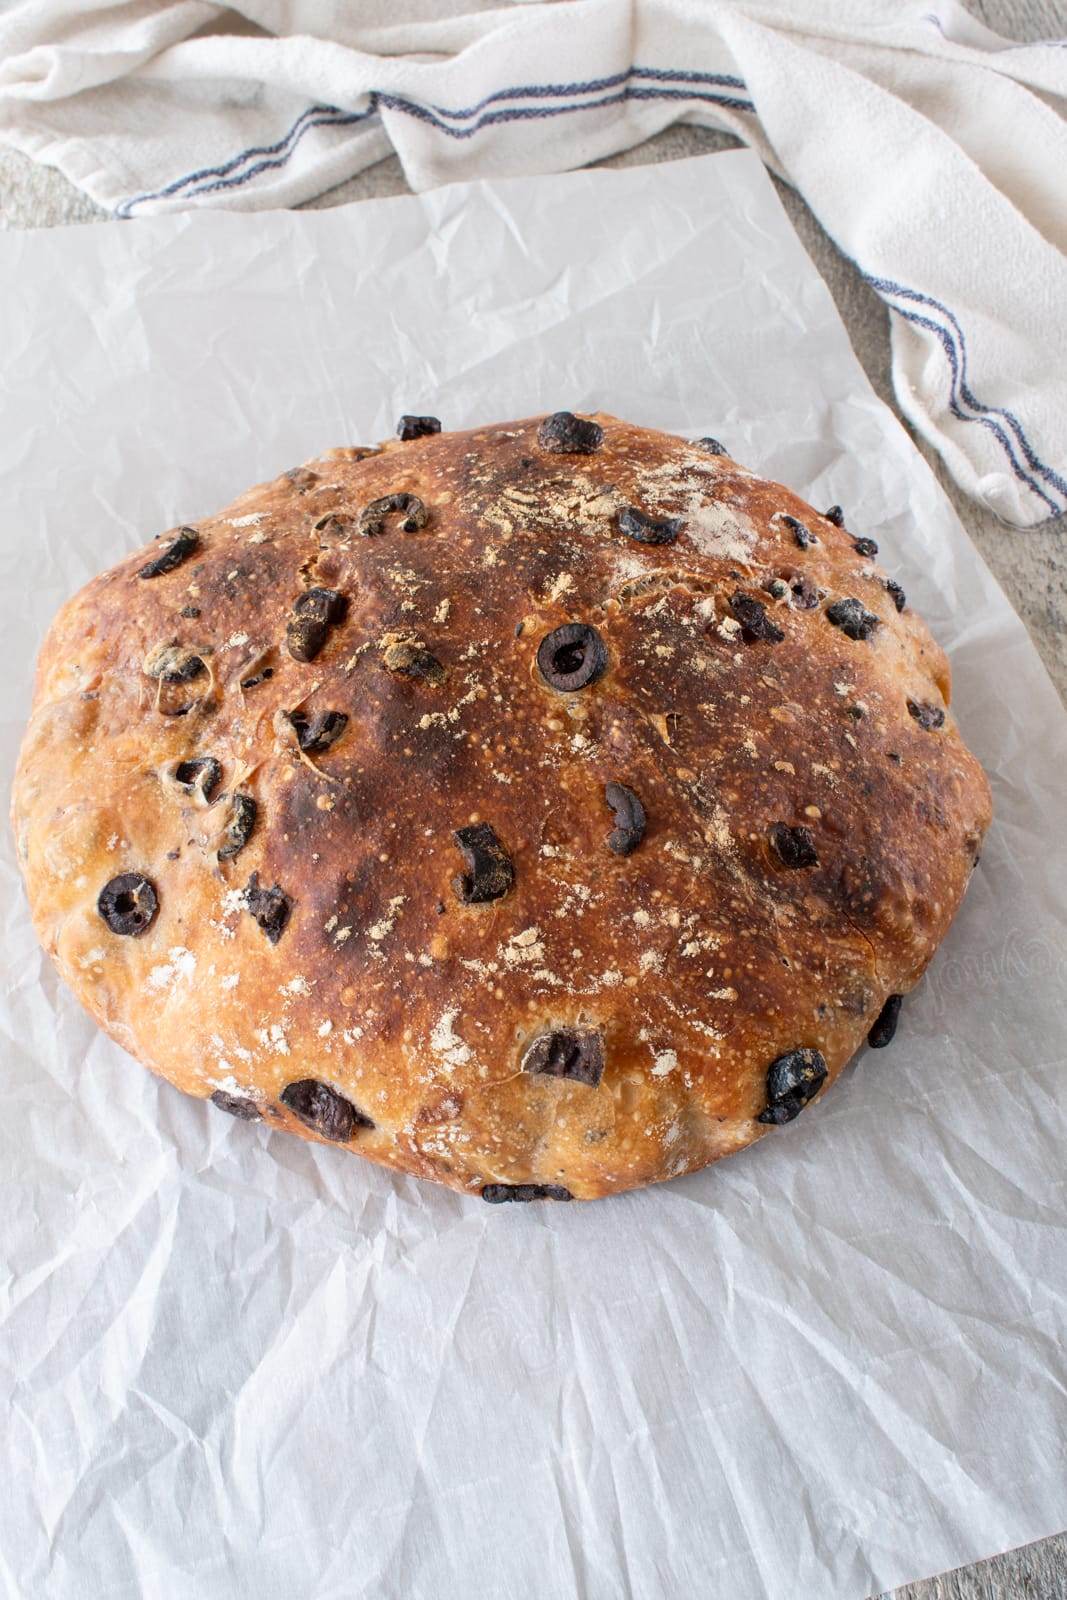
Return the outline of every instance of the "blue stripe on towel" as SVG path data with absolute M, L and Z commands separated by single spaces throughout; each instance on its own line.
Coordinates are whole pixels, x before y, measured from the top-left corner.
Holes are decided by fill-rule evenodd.
M 890 309 L 903 318 L 936 334 L 945 351 L 952 376 L 949 407 L 960 420 L 981 423 L 992 431 L 1004 449 L 1017 476 L 1045 501 L 1054 516 L 1062 515 L 1065 507 L 1049 497 L 1037 482 L 1023 471 L 1008 436 L 995 418 L 1003 419 L 1013 435 L 1029 468 L 1067 499 L 1067 481 L 1038 457 L 1017 417 L 1010 410 L 986 405 L 975 396 L 967 381 L 967 346 L 962 326 L 952 310 L 933 297 L 867 273 L 861 274 L 881 296 L 891 296 L 927 306 L 946 318 L 955 334 L 938 322 L 890 303 Z M 961 408 L 961 403 L 979 415 L 969 417 Z
M 336 117 L 318 118 L 308 121 L 301 130 L 299 137 L 287 151 L 272 159 L 264 159 L 234 176 L 216 179 L 210 182 L 198 184 L 185 192 L 191 196 L 240 186 L 264 171 L 284 167 L 303 134 L 313 128 L 322 126 L 331 127 L 342 127 L 367 121 L 375 114 L 373 108 L 365 112 L 344 114 Z
M 512 107 L 484 113 L 474 122 L 463 128 L 452 128 L 427 106 L 384 92 L 374 95 L 375 103 L 414 117 L 455 139 L 470 138 L 487 126 L 516 121 L 542 120 L 565 114 L 602 108 L 634 100 L 667 99 L 704 102 L 739 111 L 754 112 L 754 104 L 749 100 L 697 90 L 678 90 L 627 86 L 617 92 L 594 99 L 555 106 L 547 105 Z
M 565 96 L 588 95 L 619 86 L 634 78 L 667 83 L 682 83 L 746 91 L 746 85 L 741 78 L 727 74 L 716 74 L 676 69 L 660 69 L 632 67 L 611 75 L 580 82 L 517 86 L 496 91 L 468 108 L 452 109 L 429 102 L 426 107 L 443 119 L 461 121 L 476 117 L 489 106 L 504 100 L 561 98 Z
M 342 113 L 339 108 L 322 105 L 311 105 L 300 115 L 286 134 L 273 145 L 250 147 L 219 166 L 204 168 L 187 174 L 156 191 L 138 194 L 119 203 L 114 214 L 120 218 L 130 217 L 133 207 L 143 202 L 174 196 L 187 185 L 206 178 L 224 177 L 245 162 L 257 156 L 272 157 L 284 152 L 284 160 L 287 160 L 309 127 L 325 125 L 335 122 L 342 125 L 367 118 L 374 113 Z
M 979 423 L 987 427 L 999 441 L 1007 456 L 1016 477 L 1025 484 L 1048 506 L 1053 517 L 1063 515 L 1063 508 L 1050 498 L 1033 478 L 1023 470 L 1016 456 L 1010 440 L 1001 427 L 990 417 L 982 415 L 972 416 L 962 411 L 955 393 L 955 386 L 958 369 L 956 353 L 947 331 L 939 324 L 918 314 L 893 307 L 902 318 L 937 334 L 945 349 L 953 375 L 953 391 L 950 395 L 949 409 L 960 420 Z
M 310 105 L 281 139 L 272 145 L 250 147 L 220 165 L 188 173 L 156 191 L 142 193 L 119 202 L 114 215 L 127 219 L 140 204 L 185 193 L 191 195 L 238 187 L 264 171 L 283 167 L 310 127 L 350 125 L 374 116 L 380 104 L 424 121 L 455 138 L 469 138 L 482 127 L 501 122 L 531 120 L 621 103 L 628 99 L 693 99 L 719 104 L 728 109 L 752 112 L 755 108 L 751 100 L 710 92 L 704 85 L 745 91 L 744 81 L 731 75 L 633 66 L 620 73 L 583 82 L 511 87 L 494 92 L 472 107 L 453 109 L 432 105 L 425 106 L 401 97 L 372 91 L 367 111 L 349 114 L 334 106 Z M 588 93 L 627 84 L 622 93 L 560 106 L 522 107 L 481 115 L 485 108 L 503 100 L 557 98 Z M 663 83 L 692 84 L 693 90 L 629 86 L 628 80 L 637 78 Z M 465 130 L 448 127 L 448 121 L 469 121 L 474 116 L 480 120 Z M 240 173 L 235 170 L 258 157 L 264 158 Z

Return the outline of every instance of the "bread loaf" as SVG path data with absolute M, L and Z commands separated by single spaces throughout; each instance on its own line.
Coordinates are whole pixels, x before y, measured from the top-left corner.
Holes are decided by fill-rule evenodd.
M 35 929 L 67 982 L 110 1036 L 171 1083 L 246 1121 L 262 1121 L 487 1200 L 589 1199 L 694 1171 L 806 1113 L 866 1038 L 887 1043 L 901 996 L 917 983 L 958 908 L 990 817 L 989 786 L 952 720 L 947 661 L 866 538 L 734 462 L 714 440 L 686 441 L 602 417 L 559 415 L 447 434 L 430 418 L 404 418 L 399 437 L 375 449 L 339 448 L 246 493 L 218 515 L 170 531 L 94 580 L 62 608 L 45 642 L 14 792 L 14 823 Z

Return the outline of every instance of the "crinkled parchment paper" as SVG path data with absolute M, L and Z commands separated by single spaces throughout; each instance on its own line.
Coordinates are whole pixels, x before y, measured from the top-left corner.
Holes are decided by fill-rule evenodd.
M 754 156 L 738 153 L 650 168 L 482 184 L 310 214 L 196 215 L 0 238 L 0 568 L 3 760 L 10 769 L 29 702 L 33 656 L 58 602 L 141 539 L 219 508 L 237 492 L 330 446 L 385 437 L 402 411 L 438 413 L 451 428 L 560 408 L 604 409 L 663 429 L 720 436 L 743 462 L 825 505 L 841 501 L 951 652 L 960 722 L 994 781 L 997 818 L 963 911 L 887 1052 L 862 1055 L 823 1104 L 731 1161 L 660 1189 L 591 1205 L 494 1209 L 226 1117 L 156 1081 L 91 1026 L 34 943 L 6 832 L 0 862 L 3 930 L 0 1307 L 0 1591 L 6 1599 L 423 1600 L 711 1596 L 732 1600 L 846 1600 L 1056 1531 L 1067 1521 L 1066 715 L 1015 617 L 905 434 L 868 388 L 830 300 Z

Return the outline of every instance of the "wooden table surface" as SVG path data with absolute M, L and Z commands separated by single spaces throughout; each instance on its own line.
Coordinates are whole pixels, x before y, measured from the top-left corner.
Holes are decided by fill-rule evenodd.
M 1027 628 L 1061 694 L 1067 700 L 1067 529 L 1055 524 L 1021 533 L 1011 530 L 963 496 L 924 441 L 912 435 Z M 885 1594 L 878 1600 L 1067 1600 L 1067 1533 Z M 891 385 L 888 320 L 884 305 L 825 234 L 799 197 L 779 183 L 779 192 L 797 231 L 832 292 L 858 356 L 877 394 L 899 415 Z M 58 174 L 0 146 L 0 228 L 20 228 L 102 220 L 105 215 Z M 1020 40 L 1067 37 L 1067 0 L 966 0 L 970 11 L 1002 35 Z M 602 164 L 612 167 L 677 159 L 733 146 L 737 142 L 725 135 L 680 126 Z M 398 162 L 391 157 L 310 204 L 315 208 L 408 191 Z M 858 1594 L 840 1600 L 867 1600 Z

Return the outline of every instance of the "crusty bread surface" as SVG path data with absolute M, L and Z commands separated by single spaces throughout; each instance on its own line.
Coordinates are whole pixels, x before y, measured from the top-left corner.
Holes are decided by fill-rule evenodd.
M 990 818 L 989 785 L 952 719 L 946 658 L 860 531 L 741 467 L 711 442 L 687 442 L 613 419 L 560 416 L 448 433 L 417 421 L 378 449 L 335 449 L 119 562 L 64 605 L 43 644 L 12 809 L 35 930 L 76 995 L 115 1041 L 188 1094 L 486 1199 L 595 1198 L 696 1170 L 790 1121 L 840 1073 L 892 1000 L 915 986 L 956 913 Z

